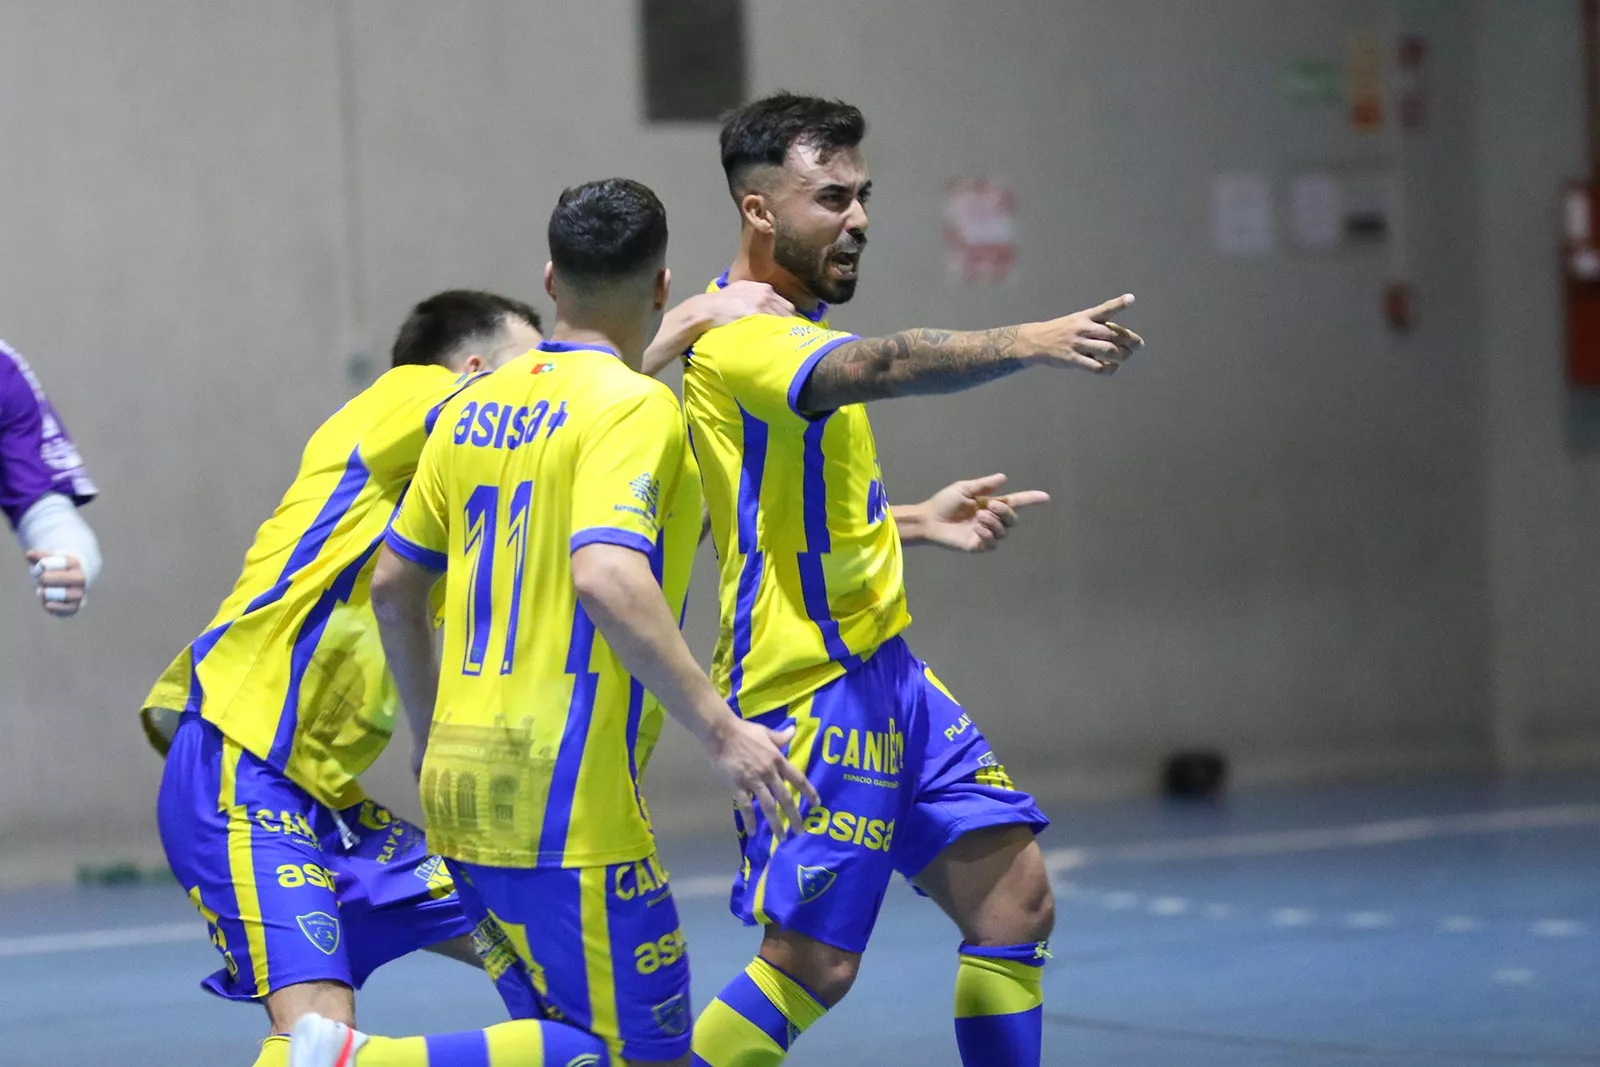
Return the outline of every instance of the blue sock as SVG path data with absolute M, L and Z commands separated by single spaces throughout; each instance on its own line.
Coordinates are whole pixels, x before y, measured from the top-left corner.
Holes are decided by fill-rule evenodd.
M 955 990 L 955 1029 L 962 1062 L 967 1067 L 1039 1067 L 1041 1061 L 1043 997 L 1040 978 L 1044 961 L 1049 958 L 1047 941 L 995 947 L 962 944 Z

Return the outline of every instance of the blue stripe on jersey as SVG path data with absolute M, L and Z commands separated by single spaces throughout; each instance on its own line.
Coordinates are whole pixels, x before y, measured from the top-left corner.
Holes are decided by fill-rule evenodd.
M 732 628 L 733 639 L 729 702 L 734 712 L 739 713 L 739 697 L 744 674 L 743 662 L 752 647 L 753 611 L 762 575 L 764 554 L 758 550 L 758 517 L 768 441 L 768 426 L 740 406 L 744 441 L 737 507 L 737 551 L 745 556 L 738 583 Z
M 665 529 L 664 525 L 658 532 L 656 540 L 649 554 L 652 574 L 658 585 L 664 585 Z
M 630 774 L 630 779 L 633 785 L 634 794 L 641 816 L 645 815 L 642 795 L 640 790 L 636 748 L 642 721 L 642 713 L 645 689 L 636 678 L 630 678 L 626 734 L 626 741 Z
M 797 553 L 797 561 L 802 593 L 807 614 L 818 628 L 830 659 L 851 670 L 861 665 L 861 659 L 850 652 L 840 635 L 838 623 L 832 618 L 821 554 L 812 552 Z
M 302 682 L 331 615 L 338 603 L 349 601 L 360 574 L 383 542 L 382 536 L 374 539 L 360 555 L 340 572 L 309 611 L 292 644 L 289 680 L 283 708 L 267 761 L 271 765 L 280 769 L 286 766 L 298 728 L 298 714 Z
M 417 544 L 390 528 L 384 534 L 384 541 L 394 553 L 404 559 L 433 571 L 443 571 L 447 569 L 448 558 L 445 553 L 436 551 Z
M 803 598 L 808 616 L 817 625 L 830 658 L 851 670 L 860 664 L 860 659 L 852 654 L 841 638 L 837 621 L 832 618 L 822 556 L 831 550 L 831 538 L 827 523 L 827 497 L 824 466 L 823 437 L 830 415 L 811 422 L 804 433 L 803 476 L 803 515 L 808 550 L 798 554 L 798 566 Z
M 599 675 L 590 669 L 596 629 L 580 602 L 575 607 L 565 671 L 574 678 L 572 695 L 551 779 L 539 844 L 540 862 L 561 863 L 565 849 L 579 774 L 596 698 Z
M 428 1036 L 424 1037 L 428 1063 L 434 1065 L 448 1065 L 452 1067 L 493 1067 L 486 1032 L 479 1030 Z
M 824 463 L 823 438 L 831 414 L 810 423 L 804 433 L 803 472 L 803 515 L 807 551 L 811 553 L 825 553 L 831 551 L 831 541 L 827 520 L 827 492 Z
M 744 660 L 751 650 L 753 633 L 753 611 L 764 567 L 764 552 L 751 552 L 745 558 L 738 582 L 732 630 L 732 663 L 729 680 L 730 690 L 728 701 L 735 714 L 742 714 L 739 703 L 744 673 Z
M 339 482 L 324 504 L 315 518 L 296 544 L 279 577 L 280 582 L 286 581 L 298 571 L 315 560 L 339 522 L 348 511 L 369 478 L 369 471 L 361 458 L 359 446 L 351 452 Z
M 768 426 L 740 406 L 743 428 L 743 442 L 742 465 L 737 504 L 738 550 L 740 554 L 749 554 L 758 548 L 758 517 L 768 442 Z
M 642 534 L 632 531 L 606 527 L 595 527 L 578 532 L 571 537 L 569 544 L 569 554 L 574 553 L 584 546 L 598 543 L 609 544 L 632 549 L 648 556 L 654 555 L 658 547 Z

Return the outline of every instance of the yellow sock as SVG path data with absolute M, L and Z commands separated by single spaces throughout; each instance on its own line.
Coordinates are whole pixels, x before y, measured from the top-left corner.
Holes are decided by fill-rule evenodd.
M 546 1067 L 567 1067 L 572 1064 L 591 1064 L 600 1067 L 610 1061 L 605 1044 L 594 1036 L 569 1025 L 541 1020 L 519 1020 L 491 1026 L 487 1029 L 421 1037 L 389 1038 L 371 1035 L 355 1056 L 356 1067 Z
M 254 1062 L 253 1067 L 287 1067 L 288 1061 L 290 1038 L 286 1035 L 274 1035 L 264 1039 L 258 1057 Z
M 794 1040 L 828 1010 L 808 990 L 759 956 L 710 1003 L 695 1023 L 692 1064 L 696 1067 L 772 1067 L 784 1061 Z

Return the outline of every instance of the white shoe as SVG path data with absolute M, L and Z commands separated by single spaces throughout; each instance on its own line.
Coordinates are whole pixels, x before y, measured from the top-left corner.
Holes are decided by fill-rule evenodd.
M 292 1028 L 288 1061 L 290 1067 L 354 1067 L 356 1052 L 368 1041 L 368 1036 L 344 1024 L 310 1012 L 302 1017 Z

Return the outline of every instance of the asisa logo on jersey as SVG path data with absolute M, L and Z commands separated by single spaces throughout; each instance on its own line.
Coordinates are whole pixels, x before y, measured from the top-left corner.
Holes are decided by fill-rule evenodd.
M 687 1005 L 684 994 L 678 994 L 664 1002 L 652 1007 L 652 1015 L 657 1026 L 669 1036 L 678 1036 L 686 1032 L 689 1022 Z
M 547 361 L 536 364 L 530 368 L 529 375 L 539 375 L 550 372 L 556 369 L 556 363 Z
M 836 873 L 824 867 L 800 865 L 797 871 L 797 879 L 801 903 L 808 903 L 818 898 L 830 888 L 836 879 Z
M 304 935 L 319 950 L 327 955 L 333 955 L 339 945 L 340 937 L 340 927 L 338 919 L 321 911 L 296 916 L 296 921 Z

